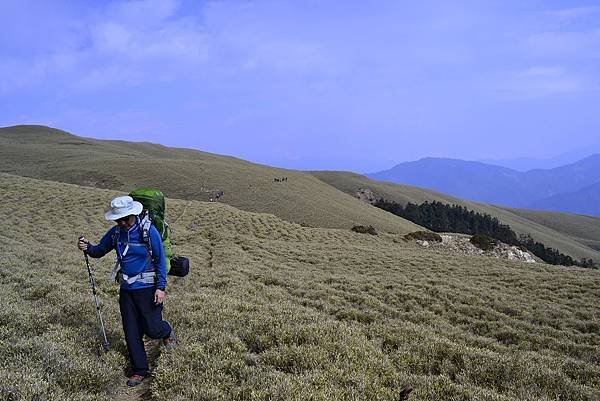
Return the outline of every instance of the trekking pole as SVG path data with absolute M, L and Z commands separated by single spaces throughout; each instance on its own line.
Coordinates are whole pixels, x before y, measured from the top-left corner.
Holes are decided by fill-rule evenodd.
M 90 285 L 92 289 L 93 297 L 95 302 L 97 314 L 99 319 L 104 340 L 103 347 L 106 353 L 109 349 L 109 343 L 107 337 L 104 323 L 100 308 L 100 304 L 97 295 L 95 286 L 95 282 L 93 277 L 89 262 L 88 254 L 84 251 L 83 251 L 87 267 L 89 278 Z M 78 239 L 82 240 L 84 237 L 82 236 Z

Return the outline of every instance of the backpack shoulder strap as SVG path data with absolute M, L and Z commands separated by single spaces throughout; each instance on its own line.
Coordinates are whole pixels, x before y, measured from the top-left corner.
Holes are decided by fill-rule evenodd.
M 119 231 L 118 226 L 114 226 L 112 229 L 113 231 L 111 237 L 113 243 L 113 245 L 118 238 L 120 233 L 120 229 Z
M 152 222 L 148 211 L 144 211 L 143 213 L 138 216 L 140 229 L 142 233 L 144 242 L 145 241 L 147 241 L 149 232 L 149 228 Z
M 111 239 L 113 247 L 117 255 L 117 258 L 119 255 L 117 246 L 120 238 L 120 230 L 118 226 L 116 226 L 113 230 L 113 232 L 111 236 Z
M 115 251 L 116 255 L 115 260 L 115 264 L 111 272 L 109 279 L 111 282 L 116 280 L 117 275 L 120 270 L 120 261 L 122 257 L 119 253 L 118 247 L 118 243 L 120 236 L 120 227 L 115 227 L 111 237 L 113 247 Z
M 144 243 L 146 243 L 147 248 L 151 265 L 156 263 L 154 256 L 150 239 L 150 230 L 152 226 L 152 217 L 150 211 L 145 211 L 140 218 L 140 228 L 142 235 L 142 239 Z
M 152 225 L 152 220 L 149 212 L 147 210 L 140 218 L 140 227 L 142 234 L 142 239 L 145 244 L 146 242 L 151 258 L 153 255 L 152 249 L 150 241 L 150 229 Z

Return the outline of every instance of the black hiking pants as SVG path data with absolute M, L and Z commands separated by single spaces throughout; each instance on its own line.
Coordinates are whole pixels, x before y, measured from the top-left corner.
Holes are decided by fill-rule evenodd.
M 153 339 L 163 339 L 169 337 L 172 329 L 169 323 L 162 319 L 163 304 L 155 305 L 154 300 L 155 287 L 127 291 L 125 290 L 120 290 L 119 302 L 124 332 L 132 370 L 132 374 L 137 374 L 143 376 L 147 376 L 149 372 L 148 363 L 143 341 L 144 334 Z

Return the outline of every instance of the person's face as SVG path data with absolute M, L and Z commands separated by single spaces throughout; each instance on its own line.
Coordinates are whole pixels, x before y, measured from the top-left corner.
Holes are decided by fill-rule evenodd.
M 115 223 L 121 227 L 127 229 L 134 225 L 135 223 L 135 216 L 131 215 L 130 216 L 126 216 L 122 218 L 115 220 Z

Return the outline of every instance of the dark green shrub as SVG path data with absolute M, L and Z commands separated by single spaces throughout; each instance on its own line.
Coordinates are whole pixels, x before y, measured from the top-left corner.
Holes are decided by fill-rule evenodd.
M 433 232 L 427 231 L 416 231 L 405 235 L 404 237 L 409 240 L 420 240 L 432 242 L 442 242 L 442 237 L 438 234 Z
M 367 228 L 367 226 L 363 226 L 357 225 L 359 226 L 353 226 L 351 230 L 358 233 L 365 234 L 378 235 L 377 231 L 376 230 L 373 226 L 369 225 Z
M 394 201 L 390 202 L 380 198 L 373 205 L 436 232 L 453 232 L 473 235 L 478 233 L 482 233 L 498 241 L 511 245 L 519 246 L 523 251 L 527 250 L 543 260 L 544 262 L 556 265 L 570 266 L 575 265 L 587 268 L 598 268 L 592 259 L 586 259 L 576 260 L 569 256 L 561 253 L 555 249 L 547 247 L 543 244 L 533 240 L 530 235 L 518 235 L 507 225 L 501 224 L 497 218 L 490 215 L 473 212 L 463 206 L 446 204 L 436 201 L 419 204 L 408 203 L 404 206 Z
M 496 241 L 484 234 L 476 234 L 471 237 L 470 242 L 477 247 L 485 251 L 492 250 L 496 244 Z

